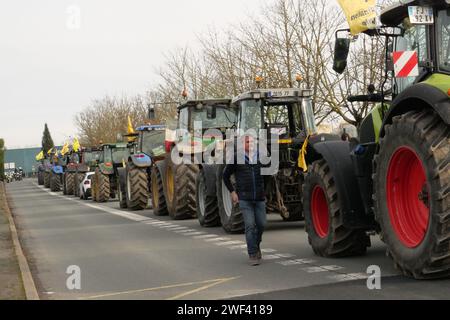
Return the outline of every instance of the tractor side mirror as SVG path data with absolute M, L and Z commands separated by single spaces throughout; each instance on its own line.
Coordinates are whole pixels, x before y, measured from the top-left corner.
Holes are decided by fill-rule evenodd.
M 148 119 L 153 120 L 157 119 L 156 118 L 156 114 L 155 110 L 153 106 L 149 105 L 148 108 Z
M 351 39 L 347 38 L 336 38 L 335 49 L 334 55 L 333 70 L 340 74 L 342 74 L 345 70 L 347 66 L 347 61 L 350 48 Z
M 217 115 L 217 108 L 214 104 L 214 106 L 209 106 L 209 104 L 206 108 L 207 112 L 207 118 L 211 120 L 214 119 L 216 119 Z

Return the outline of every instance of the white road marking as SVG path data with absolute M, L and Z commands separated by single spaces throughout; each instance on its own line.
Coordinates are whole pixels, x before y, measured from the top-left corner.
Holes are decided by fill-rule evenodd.
M 182 235 L 189 236 L 197 236 L 205 234 L 205 232 L 191 232 L 189 233 L 185 233 Z
M 243 242 L 241 241 L 228 241 L 226 242 L 220 242 L 215 244 L 218 246 L 228 246 L 241 244 L 242 246 Z
M 343 282 L 348 281 L 363 280 L 367 279 L 369 277 L 367 274 L 363 273 L 350 273 L 348 274 L 342 274 L 330 276 L 326 277 L 328 278 L 336 281 Z
M 181 234 L 184 233 L 194 232 L 197 230 L 191 229 L 185 229 L 187 230 L 182 230 L 175 231 L 173 232 Z
M 173 227 L 175 228 L 171 228 L 170 231 L 174 231 L 188 229 L 187 227 Z
M 342 267 L 334 265 L 330 266 L 324 266 L 312 267 L 301 269 L 309 273 L 317 273 L 326 272 L 335 271 L 343 269 L 343 267 Z
M 279 262 L 276 263 L 283 265 L 284 266 L 303 265 L 308 264 L 312 264 L 316 262 L 315 260 L 309 259 L 296 259 L 292 260 L 288 260 Z
M 214 242 L 223 241 L 227 241 L 231 240 L 230 238 L 218 237 L 220 238 L 214 238 L 204 240 L 207 242 Z
M 240 245 L 229 247 L 229 249 L 234 250 L 240 249 L 244 249 L 247 248 L 247 245 L 243 244 L 245 245 Z
M 210 234 L 206 234 L 208 235 L 195 236 L 194 239 L 198 239 L 200 240 L 209 238 L 213 238 L 218 237 L 218 235 Z

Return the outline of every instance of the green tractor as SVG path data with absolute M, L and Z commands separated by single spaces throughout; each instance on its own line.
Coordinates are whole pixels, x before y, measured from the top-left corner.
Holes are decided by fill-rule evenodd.
M 339 137 L 330 135 L 318 135 L 315 123 L 312 105 L 312 91 L 293 88 L 288 89 L 257 89 L 242 94 L 232 99 L 232 105 L 237 115 L 235 127 L 241 134 L 246 134 L 250 130 L 257 135 L 264 129 L 268 136 L 268 151 L 272 149 L 273 141 L 278 145 L 278 165 L 266 176 L 265 183 L 267 207 L 269 213 L 278 213 L 286 221 L 296 221 L 303 220 L 302 195 L 303 171 L 298 165 L 302 147 L 307 139 L 312 144 L 322 141 L 339 139 Z M 227 233 L 239 233 L 244 231 L 244 224 L 242 214 L 238 206 L 233 206 L 230 194 L 223 181 L 224 164 L 203 165 L 197 181 L 198 216 L 201 224 L 207 227 L 221 225 Z M 229 148 L 227 141 L 223 150 Z
M 371 85 L 368 95 L 348 97 L 349 102 L 373 102 L 376 106 L 359 127 L 359 140 L 354 139 L 350 142 L 325 142 L 314 145 L 307 161 L 311 164 L 305 179 L 303 190 L 306 225 L 309 241 L 315 253 L 324 257 L 343 257 L 364 254 L 370 244 L 369 233 L 378 232 L 387 246 L 388 255 L 393 259 L 396 267 L 405 275 L 419 279 L 430 279 L 450 276 L 450 58 L 450 6 L 448 1 L 441 0 L 429 1 L 404 1 L 386 9 L 381 14 L 382 27 L 367 31 L 368 35 L 385 39 L 386 49 L 385 82 L 377 93 Z M 337 37 L 334 70 L 340 73 L 344 71 L 351 41 L 349 37 Z M 387 91 L 384 85 L 389 83 L 391 87 Z
M 114 144 L 105 144 L 100 147 L 100 156 L 96 170 L 92 180 L 92 199 L 93 201 L 102 203 L 115 198 L 119 187 L 119 178 L 118 169 L 123 167 L 126 160 L 130 153 L 129 146 L 125 143 L 118 143 Z
M 235 124 L 236 115 L 235 108 L 230 105 L 231 99 L 211 99 L 207 100 L 200 100 L 186 101 L 178 107 L 177 133 L 184 132 L 186 136 L 175 138 L 167 135 L 165 145 L 166 153 L 163 160 L 156 162 L 152 169 L 151 179 L 152 201 L 154 215 L 169 215 L 175 220 L 195 218 L 197 214 L 196 193 L 196 182 L 200 167 L 202 153 L 215 139 L 211 137 L 205 137 L 202 133 L 208 129 L 219 128 L 224 132 Z M 192 163 L 175 163 L 172 158 L 175 154 L 188 157 Z M 203 132 L 194 132 L 196 122 L 201 123 Z M 211 113 L 213 109 L 217 116 L 215 117 Z M 191 160 L 198 159 L 198 163 Z
M 119 187 L 119 199 L 120 207 L 136 211 L 146 209 L 148 205 L 151 192 L 151 171 L 154 163 L 163 159 L 165 155 L 165 149 L 164 145 L 165 139 L 165 126 L 159 125 L 150 125 L 146 126 L 142 126 L 136 129 L 137 133 L 126 136 L 133 136 L 137 138 L 135 149 L 130 155 L 127 160 L 126 167 L 118 169 L 120 182 Z
M 83 179 L 85 174 L 89 172 L 94 171 L 97 166 L 98 166 L 98 162 L 100 158 L 101 152 L 98 148 L 83 148 L 79 154 L 79 161 L 75 164 L 71 173 L 73 174 L 74 192 L 74 197 L 80 197 L 80 184 Z

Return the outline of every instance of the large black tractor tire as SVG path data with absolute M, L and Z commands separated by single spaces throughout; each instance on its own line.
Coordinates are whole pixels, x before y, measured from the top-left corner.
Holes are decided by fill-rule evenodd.
M 336 186 L 336 182 L 328 164 L 325 160 L 320 160 L 315 162 L 310 166 L 303 185 L 303 194 L 305 221 L 305 228 L 308 235 L 309 242 L 314 252 L 319 256 L 330 258 L 339 258 L 353 256 L 364 255 L 370 245 L 370 237 L 366 234 L 365 230 L 357 229 L 349 229 L 343 225 L 343 220 L 340 201 L 340 196 Z
M 96 201 L 100 203 L 102 203 L 107 202 L 110 198 L 110 193 L 111 189 L 110 184 L 110 180 L 109 176 L 97 171 L 96 173 L 97 177 L 96 181 L 97 183 L 96 187 L 97 187 Z
M 215 193 L 212 196 L 211 193 L 207 188 L 207 177 L 202 169 L 197 176 L 196 185 L 197 212 L 197 215 L 200 225 L 204 227 L 216 227 L 221 225 L 220 217 L 219 213 L 217 197 Z
M 164 190 L 164 185 L 161 174 L 160 170 L 155 166 L 153 166 L 151 174 L 151 181 L 152 203 L 153 211 L 154 215 L 159 216 L 167 216 L 168 212 L 165 193 Z
M 66 188 L 66 194 L 70 196 L 73 196 L 74 194 L 74 185 L 75 187 L 74 180 L 74 173 L 67 173 L 65 180 Z
M 196 190 L 196 179 L 199 169 L 197 165 L 187 165 L 183 164 L 177 165 L 173 163 L 169 157 L 167 157 L 168 162 L 166 166 L 166 175 L 165 179 L 166 185 L 166 201 L 169 215 L 172 219 L 177 220 L 191 219 L 196 217 L 196 198 L 195 194 Z
M 44 187 L 46 188 L 50 188 L 50 172 L 45 172 L 43 173 L 44 179 Z
M 135 211 L 145 210 L 148 205 L 149 196 L 148 185 L 148 177 L 146 169 L 137 167 L 132 163 L 128 163 L 126 170 L 126 200 L 128 209 Z
M 220 219 L 223 228 L 227 233 L 232 234 L 243 233 L 245 229 L 244 221 L 242 213 L 240 210 L 239 205 L 232 205 L 231 195 L 229 191 L 226 187 L 223 181 L 223 174 L 225 167 L 224 165 L 219 165 L 217 169 L 216 178 L 217 176 L 216 183 L 217 199 Z
M 62 183 L 61 175 L 51 172 L 50 177 L 50 190 L 53 192 L 59 192 L 61 191 Z
M 80 197 L 80 173 L 75 173 L 74 176 L 74 196 L 76 197 Z
M 120 168 L 118 172 L 117 182 L 118 192 L 117 190 L 119 201 L 119 205 L 121 209 L 125 209 L 127 208 L 126 183 L 126 173 L 124 172 L 125 168 Z
M 62 189 L 63 195 L 67 195 L 67 184 L 66 186 L 67 173 L 64 173 L 62 176 Z
M 374 161 L 374 200 L 376 217 L 381 229 L 381 238 L 388 246 L 388 255 L 392 257 L 396 266 L 404 275 L 418 279 L 432 279 L 450 277 L 450 127 L 443 122 L 440 117 L 430 110 L 422 111 L 413 111 L 394 117 L 391 125 L 387 125 L 385 129 L 385 136 L 381 139 L 379 152 Z
M 39 171 L 38 174 L 38 184 L 39 186 L 43 186 L 44 184 L 44 172 Z

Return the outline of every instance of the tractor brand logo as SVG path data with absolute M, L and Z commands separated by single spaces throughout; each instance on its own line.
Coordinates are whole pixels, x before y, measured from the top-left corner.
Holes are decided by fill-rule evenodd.
M 400 51 L 393 53 L 394 67 L 395 77 L 400 78 L 411 77 L 415 77 L 419 76 L 418 56 L 416 51 Z

